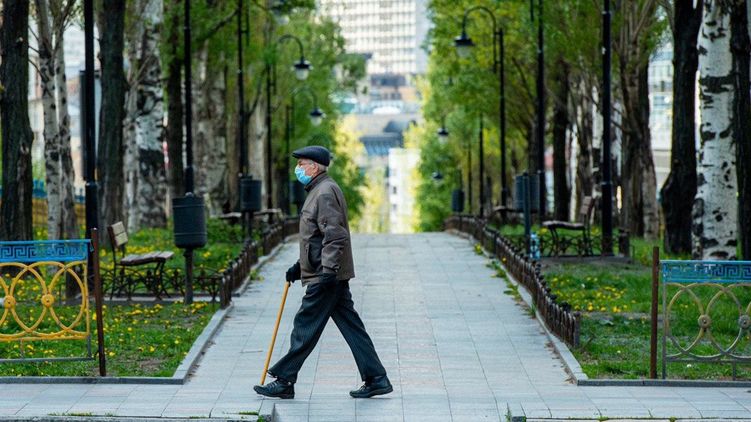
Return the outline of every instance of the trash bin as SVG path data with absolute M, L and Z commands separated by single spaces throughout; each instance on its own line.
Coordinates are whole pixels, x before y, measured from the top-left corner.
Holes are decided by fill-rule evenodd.
M 262 184 L 261 180 L 255 180 L 250 176 L 244 176 L 240 178 L 240 212 L 256 212 L 262 210 Z
M 527 189 L 529 189 L 530 208 L 530 212 L 534 212 L 538 211 L 539 203 L 539 180 L 537 176 L 525 174 L 515 176 L 514 208 L 518 210 L 523 210 L 525 198 L 527 194 Z M 525 183 L 525 178 L 528 179 L 528 183 Z
M 463 190 L 459 189 L 452 190 L 451 210 L 455 213 L 462 213 L 464 209 L 464 194 Z
M 206 216 L 203 198 L 190 193 L 183 197 L 173 199 L 172 206 L 172 210 L 174 218 L 174 239 L 176 247 L 187 249 L 199 248 L 204 246 L 207 242 Z

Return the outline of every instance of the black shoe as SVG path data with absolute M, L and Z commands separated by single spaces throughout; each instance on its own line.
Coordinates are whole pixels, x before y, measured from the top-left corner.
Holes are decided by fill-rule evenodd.
M 276 380 L 267 384 L 262 386 L 258 385 L 254 386 L 254 390 L 259 394 L 269 397 L 275 397 L 283 399 L 293 399 L 295 394 L 294 389 L 294 384 L 290 382 L 280 379 L 276 379 Z
M 374 396 L 387 394 L 392 392 L 393 388 L 387 376 L 383 375 L 384 376 L 375 377 L 371 380 L 366 382 L 358 390 L 350 391 L 350 395 L 355 398 L 369 398 Z

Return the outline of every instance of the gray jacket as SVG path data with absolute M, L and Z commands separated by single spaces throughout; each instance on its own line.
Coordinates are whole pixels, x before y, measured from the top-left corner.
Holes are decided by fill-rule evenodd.
M 308 194 L 301 211 L 299 226 L 300 240 L 300 262 L 302 285 L 316 281 L 322 273 L 336 273 L 338 281 L 348 280 L 355 277 L 350 235 L 347 217 L 347 206 L 342 191 L 335 181 L 325 172 L 316 176 L 305 188 Z

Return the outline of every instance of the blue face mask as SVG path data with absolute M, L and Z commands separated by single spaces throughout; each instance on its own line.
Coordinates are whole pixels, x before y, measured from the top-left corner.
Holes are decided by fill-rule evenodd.
M 295 169 L 295 174 L 297 178 L 303 185 L 307 185 L 312 180 L 312 176 L 305 175 L 305 171 L 302 167 L 298 166 Z

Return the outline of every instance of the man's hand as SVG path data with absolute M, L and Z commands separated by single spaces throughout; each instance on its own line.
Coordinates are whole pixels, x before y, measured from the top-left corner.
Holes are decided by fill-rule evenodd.
M 320 283 L 324 284 L 329 285 L 335 284 L 337 281 L 336 273 L 323 273 L 320 277 Z
M 287 270 L 286 275 L 286 281 L 293 283 L 295 280 L 299 280 L 301 277 L 301 269 L 299 261 L 298 261 Z

